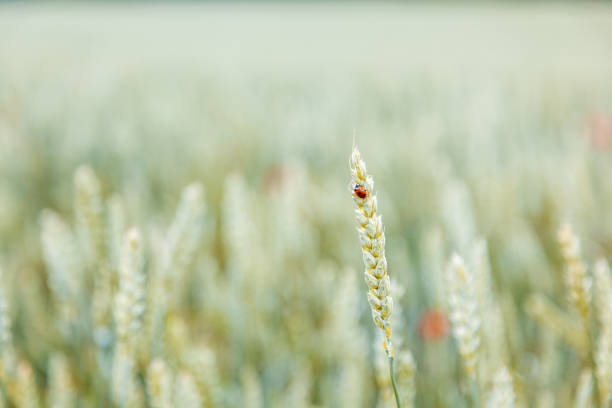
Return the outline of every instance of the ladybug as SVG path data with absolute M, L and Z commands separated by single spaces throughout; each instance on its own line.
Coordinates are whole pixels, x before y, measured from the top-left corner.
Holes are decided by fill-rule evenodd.
M 368 193 L 367 191 L 362 185 L 356 184 L 353 189 L 354 194 L 359 198 L 362 199 L 366 198 Z

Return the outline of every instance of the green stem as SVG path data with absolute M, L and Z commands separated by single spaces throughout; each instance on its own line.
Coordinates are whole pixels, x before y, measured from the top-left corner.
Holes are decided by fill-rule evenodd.
M 479 408 L 480 406 L 480 398 L 479 394 L 478 385 L 475 379 L 471 378 L 468 385 L 469 387 L 469 392 L 471 405 L 469 405 L 473 408 Z
M 397 408 L 401 408 L 401 405 L 399 396 L 395 380 L 393 365 L 393 361 L 394 361 L 393 357 L 389 357 L 389 363 L 390 377 L 393 390 L 396 402 Z

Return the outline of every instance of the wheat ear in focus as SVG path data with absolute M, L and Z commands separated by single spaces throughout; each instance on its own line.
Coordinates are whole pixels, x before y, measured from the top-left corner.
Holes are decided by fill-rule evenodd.
M 365 269 L 365 280 L 368 287 L 368 301 L 370 305 L 374 322 L 384 333 L 383 345 L 388 357 L 392 358 L 394 353 L 391 341 L 391 332 L 390 317 L 394 306 L 390 294 L 390 282 L 387 270 L 387 264 L 385 256 L 385 239 L 381 216 L 377 214 L 377 200 L 373 192 L 373 179 L 367 173 L 365 164 L 361 158 L 359 150 L 354 146 L 350 162 L 351 173 L 352 177 L 351 192 L 354 201 L 357 207 L 355 211 L 358 224 L 357 229 L 361 244 Z
M 376 197 L 373 193 L 373 179 L 367 173 L 365 164 L 361 158 L 358 148 L 354 147 L 350 162 L 352 180 L 351 185 L 351 193 L 357 207 L 355 212 L 358 225 L 357 229 L 362 249 L 363 258 L 365 266 L 365 280 L 368 287 L 368 301 L 370 305 L 374 322 L 384 332 L 383 347 L 388 357 L 391 382 L 397 406 L 401 407 L 393 370 L 393 360 L 394 352 L 391 340 L 391 331 L 390 318 L 393 308 L 393 303 L 390 293 L 390 281 L 387 271 L 387 264 L 385 256 L 385 238 L 381 215 L 377 215 L 377 202 Z

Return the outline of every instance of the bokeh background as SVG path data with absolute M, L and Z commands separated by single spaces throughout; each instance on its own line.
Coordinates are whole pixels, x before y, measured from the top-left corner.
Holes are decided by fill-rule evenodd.
M 133 406 L 151 406 L 146 373 L 154 357 L 163 360 L 172 382 L 182 374 L 209 378 L 198 383 L 203 406 L 385 407 L 385 382 L 376 380 L 376 362 L 382 354 L 368 308 L 350 190 L 348 160 L 355 142 L 374 177 L 387 239 L 387 256 L 397 309 L 394 318 L 396 342 L 416 359 L 416 407 L 467 407 L 456 347 L 449 329 L 443 270 L 453 250 L 470 259 L 474 241 L 490 265 L 493 295 L 501 312 L 504 361 L 512 374 L 517 406 L 573 407 L 584 361 L 578 352 L 529 316 L 525 303 L 534 292 L 546 297 L 570 317 L 556 232 L 563 221 L 569 221 L 580 236 L 586 264 L 612 253 L 612 7 L 606 3 L 332 3 L 38 4 L 0 3 L 0 262 L 12 358 L 4 358 L 3 395 L 8 406 L 116 406 L 110 391 L 116 337 L 99 341 L 91 325 L 92 302 L 78 303 L 76 338 L 62 328 L 56 284 L 49 284 L 53 264 L 41 247 L 41 215 L 46 208 L 58 213 L 77 243 L 65 250 L 77 258 L 88 258 L 75 207 L 75 173 L 82 164 L 95 172 L 103 201 L 120 195 L 126 227 L 137 226 L 144 239 L 146 286 L 153 282 L 183 188 L 193 182 L 202 183 L 206 208 L 194 250 L 181 273 L 172 274 L 171 310 L 163 319 L 163 346 L 138 359 L 134 369 L 143 398 Z M 100 265 L 86 261 L 79 271 L 86 277 L 80 297 L 92 296 Z M 194 354 L 206 356 L 203 370 L 188 364 Z M 52 404 L 59 388 L 73 396 Z M 156 297 L 148 295 L 144 315 L 154 308 Z M 482 393 L 492 388 L 487 374 L 482 374 Z M 116 271 L 110 296 L 114 296 L 118 280 Z

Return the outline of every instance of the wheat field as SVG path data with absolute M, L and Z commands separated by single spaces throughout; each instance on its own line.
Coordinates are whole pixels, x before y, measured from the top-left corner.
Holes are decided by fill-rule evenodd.
M 611 406 L 612 393 L 612 284 L 608 262 L 612 254 L 612 7 L 604 3 L 516 3 L 427 4 L 373 3 L 50 4 L 0 3 L 0 407 L 187 407 L 396 407 L 395 387 L 402 407 L 477 407 L 594 408 Z

